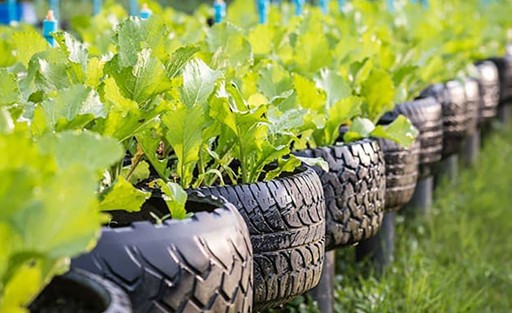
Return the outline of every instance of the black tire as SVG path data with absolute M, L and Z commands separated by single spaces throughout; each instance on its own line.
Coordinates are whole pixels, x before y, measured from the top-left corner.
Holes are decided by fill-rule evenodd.
M 467 120 L 466 99 L 464 85 L 459 81 L 453 80 L 443 84 L 435 84 L 423 91 L 420 97 L 433 97 L 442 105 L 443 133 L 443 157 L 447 157 L 458 152 L 462 147 L 462 143 L 467 131 L 466 118 Z
M 147 221 L 133 223 L 127 227 L 113 228 L 104 228 L 97 246 L 91 253 L 78 257 L 72 261 L 72 267 L 84 269 L 99 274 L 121 286 L 130 296 L 135 312 L 251 312 L 253 287 L 252 282 L 252 251 L 248 230 L 236 208 L 222 199 L 207 197 L 197 193 L 191 193 L 187 204 L 195 207 L 189 211 L 196 212 L 191 218 L 183 220 L 167 220 L 161 225 L 155 225 Z
M 238 208 L 248 226 L 254 252 L 254 307 L 255 311 L 265 310 L 286 303 L 295 296 L 303 293 L 315 287 L 320 279 L 324 259 L 325 241 L 325 201 L 320 179 L 312 169 L 301 168 L 297 173 L 267 182 L 229 186 L 207 187 L 199 189 L 201 193 L 224 197 Z
M 429 97 L 397 105 L 395 109 L 395 113 L 402 114 L 410 119 L 413 124 L 420 132 L 418 139 L 420 141 L 421 149 L 419 160 L 419 179 L 425 178 L 434 174 L 437 163 L 441 160 L 442 156 L 443 142 L 443 130 L 442 109 L 441 104 L 431 97 Z
M 357 142 L 300 151 L 294 154 L 307 157 L 323 158 L 329 165 L 329 173 L 317 167 L 315 169 L 321 179 L 325 195 L 327 207 L 326 216 L 326 250 L 331 250 L 337 247 L 347 246 L 369 238 L 375 235 L 380 228 L 385 206 L 385 166 L 383 153 L 376 140 L 366 139 Z
M 508 56 L 504 57 L 500 57 L 490 58 L 489 61 L 493 62 L 497 68 L 500 84 L 500 105 L 507 104 L 511 102 L 512 98 L 512 56 Z
M 379 139 L 379 144 L 384 152 L 386 168 L 386 195 L 385 199 L 386 211 L 397 211 L 410 201 L 414 193 L 418 177 L 418 173 L 419 157 L 421 149 L 419 141 L 415 141 L 413 145 L 409 148 L 404 148 L 392 141 L 383 139 Z
M 485 61 L 477 64 L 477 68 L 480 74 L 479 82 L 480 88 L 481 99 L 479 111 L 479 122 L 481 125 L 484 124 L 497 115 L 497 110 L 499 102 L 500 91 L 499 80 L 498 72 L 495 64 L 489 61 Z
M 462 80 L 464 85 L 466 100 L 466 108 L 467 106 L 466 115 L 466 126 L 467 124 L 466 132 L 466 136 L 472 136 L 476 132 L 478 128 L 479 114 L 480 94 L 478 82 L 476 79 L 467 77 Z
M 72 270 L 63 275 L 54 277 L 50 284 L 42 291 L 30 306 L 30 313 L 44 313 L 69 312 L 72 310 L 81 309 L 105 313 L 132 313 L 132 307 L 129 299 L 125 292 L 121 290 L 118 286 L 111 282 L 91 273 L 81 270 Z M 71 300 L 68 302 L 62 302 L 62 298 Z M 74 306 L 84 306 L 79 308 Z M 71 304 L 71 307 L 66 306 Z

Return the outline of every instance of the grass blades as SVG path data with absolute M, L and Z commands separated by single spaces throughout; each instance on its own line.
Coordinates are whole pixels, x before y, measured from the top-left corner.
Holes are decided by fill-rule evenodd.
M 479 163 L 472 169 L 461 170 L 458 182 L 452 186 L 446 182 L 437 189 L 435 205 L 430 218 L 416 219 L 398 217 L 396 238 L 397 238 L 395 263 L 378 279 L 371 275 L 361 275 L 365 268 L 365 264 L 354 264 L 354 249 L 337 250 L 337 282 L 335 288 L 335 312 L 366 313 L 375 312 L 384 313 L 459 312 L 492 313 L 512 311 L 512 201 L 512 138 L 512 129 L 499 129 L 486 140 Z M 282 309 L 273 312 L 306 313 L 319 312 L 309 299 L 302 298 Z

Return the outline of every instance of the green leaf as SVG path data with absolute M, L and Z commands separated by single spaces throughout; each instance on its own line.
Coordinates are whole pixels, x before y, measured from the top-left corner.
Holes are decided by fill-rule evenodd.
M 360 97 L 352 96 L 341 100 L 334 104 L 329 110 L 326 122 L 324 128 L 316 130 L 313 135 L 317 145 L 324 146 L 332 145 L 339 137 L 339 127 L 344 124 L 346 124 L 355 117 L 361 114 L 361 108 L 363 101 Z
M 290 72 L 278 64 L 268 64 L 260 69 L 258 73 L 257 82 L 257 90 L 265 95 L 268 99 L 272 99 L 280 96 L 284 93 L 288 92 L 294 88 L 294 82 L 291 78 Z M 301 82 L 296 83 L 300 84 Z M 298 86 L 299 88 L 302 86 Z
M 324 67 L 328 67 L 333 61 L 332 55 L 326 37 L 312 31 L 310 31 L 299 37 L 295 46 L 295 61 L 299 72 L 305 74 L 314 73 Z
M 58 165 L 61 168 L 66 168 L 78 164 L 94 172 L 107 168 L 120 160 L 124 156 L 124 152 L 118 141 L 112 138 L 102 137 L 96 134 L 90 132 L 68 131 L 56 134 L 54 137 L 48 137 L 41 141 L 41 149 L 54 155 Z
M 415 139 L 419 134 L 419 132 L 413 125 L 409 119 L 402 115 L 400 115 L 390 124 L 386 126 L 378 126 L 372 131 L 371 136 L 374 137 L 382 138 L 391 140 L 406 148 L 410 147 L 413 143 Z
M 191 107 L 199 104 L 201 105 L 205 104 L 208 98 L 212 93 L 215 87 L 217 80 L 222 76 L 221 72 L 212 70 L 202 61 L 198 59 L 194 59 L 184 67 L 183 78 L 182 100 L 186 106 Z
M 316 84 L 312 81 L 300 75 L 296 74 L 293 77 L 293 82 L 298 99 L 300 103 L 303 108 L 310 109 L 317 112 L 321 112 L 326 107 L 326 103 L 327 99 L 326 95 L 321 89 L 317 88 Z
M 307 165 L 311 167 L 317 166 L 321 168 L 324 172 L 329 172 L 329 166 L 327 162 L 322 158 L 309 158 L 305 157 L 293 156 L 296 158 L 302 162 L 302 163 Z
M 85 74 L 84 67 L 78 63 L 71 62 L 64 51 L 60 49 L 50 49 L 37 54 L 32 57 L 29 63 L 27 76 L 22 80 L 24 89 L 29 89 L 32 82 L 40 90 L 44 92 L 51 92 L 64 89 L 76 84 L 82 84 L 85 79 Z M 31 90 L 24 90 L 27 92 Z
M 292 172 L 303 163 L 296 157 L 292 155 L 287 159 L 282 160 L 284 159 L 279 160 L 276 168 L 266 173 L 265 178 L 266 182 L 274 179 L 280 176 L 282 173 L 287 172 Z
M 219 23 L 213 26 L 207 34 L 206 42 L 208 46 L 209 51 L 214 54 L 214 59 L 212 63 L 217 65 L 216 68 L 227 68 L 225 67 L 239 68 L 245 66 L 249 66 L 253 64 L 253 54 L 250 43 L 246 39 L 240 28 L 228 22 L 224 23 Z
M 150 172 L 149 164 L 145 161 L 140 161 L 132 172 L 132 166 L 124 167 L 121 172 L 121 176 L 128 180 L 131 184 L 135 185 L 149 177 L 151 173 Z M 126 177 L 131 173 L 129 179 Z M 132 164 L 134 162 L 132 157 Z
M 6 68 L 0 68 L 0 106 L 10 105 L 19 101 L 20 93 L 17 82 L 16 77 L 13 73 L 8 72 Z
M 82 128 L 91 121 L 97 118 L 106 116 L 104 106 L 101 102 L 97 93 L 91 88 L 81 85 L 74 85 L 60 92 L 53 98 L 48 99 L 35 109 L 34 128 L 41 130 L 48 129 L 53 130 L 78 129 Z
M 147 38 L 147 31 L 143 26 L 143 21 L 135 17 L 130 17 L 118 25 L 114 39 L 114 41 L 118 47 L 119 54 L 118 55 L 120 67 L 133 67 L 139 62 L 140 56 L 140 52 L 144 49 L 144 44 Z
M 0 108 L 0 134 L 4 134 L 12 132 L 14 129 L 14 122 L 11 116 L 8 111 L 4 108 Z
M 184 46 L 186 47 L 181 47 L 175 51 L 172 55 L 170 60 L 166 65 L 166 71 L 168 78 L 172 79 L 178 75 L 178 74 L 193 57 L 196 53 L 200 51 L 199 47 L 193 46 Z
M 163 142 L 165 136 L 161 127 L 158 126 L 161 126 L 157 124 L 145 129 L 136 135 L 137 142 L 140 144 L 145 154 L 145 156 L 150 163 L 157 172 L 160 177 L 164 179 L 169 179 L 170 174 L 167 166 L 168 160 L 165 155 L 160 155 L 156 153 L 160 148 Z
M 205 140 L 202 135 L 206 127 L 206 117 L 203 106 L 190 106 L 180 105 L 162 117 L 162 121 L 168 129 L 165 135 L 165 137 L 173 149 L 174 153 L 178 157 L 177 173 L 180 178 L 180 184 L 185 188 L 189 187 L 194 177 L 194 170 L 199 159 L 200 150 Z
M 36 199 L 40 200 L 40 205 L 31 205 L 17 215 L 15 223 L 19 228 L 21 237 L 28 249 L 37 252 L 45 252 L 53 258 L 73 256 L 84 251 L 91 246 L 91 242 L 98 235 L 101 224 L 101 217 L 98 210 L 95 192 L 97 185 L 97 177 L 88 170 L 76 163 L 59 172 L 45 183 Z
M 350 65 L 350 75 L 355 86 L 361 86 L 368 78 L 374 67 L 373 62 L 368 58 L 363 59 L 365 60 L 355 62 Z
M 88 59 L 88 52 L 84 44 L 72 37 L 69 33 L 63 32 L 58 32 L 53 35 L 57 42 L 68 58 L 71 62 L 79 64 L 85 69 L 87 67 Z
M 147 199 L 151 198 L 151 192 L 146 192 L 136 188 L 129 182 L 127 181 L 121 176 L 118 179 L 113 186 L 107 193 L 102 200 L 99 207 L 101 211 L 108 211 L 123 210 L 129 212 L 135 212 L 140 211 L 141 207 Z
M 372 133 L 375 129 L 375 126 L 371 120 L 364 118 L 355 118 L 350 127 L 348 131 L 344 136 L 344 142 L 352 142 L 364 138 L 369 138 Z
M 12 42 L 16 51 L 16 57 L 23 65 L 27 66 L 32 56 L 37 53 L 45 50 L 49 48 L 49 46 L 47 42 L 42 35 L 34 30 L 28 30 L 30 31 L 15 32 L 13 35 Z
M 353 93 L 349 85 L 341 75 L 334 71 L 325 69 L 320 72 L 320 77 L 316 79 L 316 84 L 326 92 L 327 96 L 327 102 L 329 107 L 330 107 L 340 100 L 344 98 L 348 97 Z
M 270 54 L 273 52 L 274 42 L 274 38 L 276 31 L 275 26 L 268 24 L 258 24 L 256 27 L 252 28 L 247 38 L 251 45 L 252 49 L 255 54 L 265 55 L 266 54 Z
M 165 183 L 163 180 L 159 179 L 150 183 L 150 186 L 154 188 L 159 187 L 163 193 L 163 198 L 167 205 L 171 214 L 171 218 L 179 220 L 187 218 L 187 213 L 185 209 L 185 205 L 187 200 L 187 194 L 183 188 L 179 185 L 175 183 L 169 182 Z
M 145 105 L 156 96 L 161 94 L 170 89 L 172 85 L 170 80 L 167 76 L 163 64 L 153 56 L 150 49 L 144 49 L 136 54 L 137 58 L 133 67 L 124 67 L 120 60 L 120 56 L 116 56 L 105 65 L 104 71 L 114 78 L 124 97 L 135 101 L 139 104 Z
M 102 88 L 103 100 L 108 110 L 107 117 L 101 121 L 97 121 L 94 130 L 102 134 L 114 137 L 123 142 L 140 133 L 166 109 L 165 104 L 161 104 L 157 107 L 146 110 L 140 109 L 135 101 L 125 98 L 122 94 L 116 83 L 111 77 L 104 81 Z
M 368 79 L 363 82 L 362 87 L 361 94 L 365 99 L 363 106 L 363 110 L 364 116 L 376 123 L 382 115 L 386 112 L 393 109 L 395 105 L 394 103 L 395 93 L 394 85 L 389 74 L 383 70 L 379 69 L 374 69 L 368 78 Z

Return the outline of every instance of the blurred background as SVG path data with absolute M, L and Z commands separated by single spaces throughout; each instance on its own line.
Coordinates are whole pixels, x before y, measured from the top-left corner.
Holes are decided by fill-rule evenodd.
M 92 0 L 60 0 L 62 14 L 65 14 L 65 16 L 72 16 L 80 14 L 83 14 L 83 12 L 90 12 L 92 9 Z M 195 8 L 202 4 L 206 4 L 213 3 L 213 0 L 156 0 L 161 4 L 166 6 L 168 5 L 180 10 L 188 12 L 193 12 Z M 48 8 L 49 0 L 33 0 L 34 3 L 39 16 L 44 15 L 44 13 Z M 125 8 L 129 8 L 129 0 L 119 0 L 114 2 L 122 4 Z M 140 3 L 143 3 L 143 0 L 141 0 Z

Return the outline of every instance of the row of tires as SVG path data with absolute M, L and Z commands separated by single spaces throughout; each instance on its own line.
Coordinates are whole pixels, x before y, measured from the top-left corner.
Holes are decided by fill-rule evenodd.
M 328 173 L 319 168 L 302 167 L 296 173 L 267 182 L 259 182 L 254 184 L 203 188 L 189 191 L 187 211 L 195 214 L 184 220 L 169 220 L 157 225 L 150 222 L 153 215 L 165 216 L 167 209 L 161 195 L 155 194 L 138 213 L 111 212 L 117 225 L 104 228 L 98 244 L 93 251 L 72 261 L 72 275 L 87 275 L 82 270 L 98 275 L 119 287 L 128 295 L 129 301 L 117 301 L 114 306 L 106 306 L 105 312 L 210 312 L 244 312 L 261 311 L 278 306 L 315 287 L 320 279 L 326 251 L 353 245 L 377 235 L 386 211 L 397 211 L 410 201 L 418 180 L 434 174 L 438 162 L 443 158 L 459 152 L 465 139 L 495 117 L 500 103 L 504 105 L 512 98 L 512 58 L 493 58 L 477 64 L 481 77 L 456 80 L 431 86 L 416 100 L 398 105 L 381 119 L 380 124 L 389 124 L 400 114 L 407 116 L 420 132 L 417 142 L 408 150 L 386 140 L 365 139 L 352 143 L 294 152 L 301 156 L 324 158 L 330 168 Z

